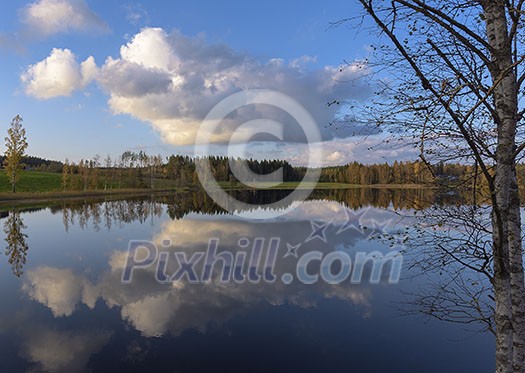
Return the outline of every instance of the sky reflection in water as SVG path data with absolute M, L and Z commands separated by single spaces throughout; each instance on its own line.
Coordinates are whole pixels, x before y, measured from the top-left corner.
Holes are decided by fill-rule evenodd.
M 407 222 L 387 209 L 362 206 L 348 211 L 344 203 L 320 199 L 308 201 L 285 216 L 268 221 L 255 222 L 217 213 L 196 213 L 187 208 L 181 216 L 174 216 L 174 204 L 138 199 L 103 203 L 78 204 L 20 213 L 23 225 L 18 233 L 25 234 L 27 262 L 15 268 L 6 256 L 1 272 L 0 341 L 4 357 L 0 361 L 0 371 L 103 371 L 111 369 L 138 371 L 164 368 L 170 371 L 256 371 L 320 371 L 420 371 L 431 372 L 452 371 L 493 371 L 493 344 L 491 335 L 468 333 L 460 326 L 400 315 L 401 291 L 416 288 L 415 280 L 402 280 L 400 284 L 350 284 L 348 280 L 336 286 L 322 281 L 308 286 L 295 281 L 287 285 L 280 280 L 280 274 L 294 271 L 297 259 L 292 256 L 285 257 L 287 244 L 300 245 L 299 255 L 312 250 L 328 253 L 336 249 L 349 252 L 376 250 L 386 253 L 393 249 L 372 236 L 381 229 L 397 230 Z M 191 284 L 184 282 L 160 284 L 156 281 L 154 268 L 136 271 L 131 284 L 122 284 L 121 277 L 127 254 L 128 241 L 132 239 L 151 240 L 167 251 L 181 250 L 189 254 L 204 250 L 212 237 L 220 239 L 219 250 L 239 250 L 238 239 L 281 238 L 276 268 L 277 282 L 252 284 L 223 283 Z M 319 237 L 306 241 L 312 232 L 312 221 L 327 224 L 324 240 Z M 341 226 L 353 218 L 357 224 L 341 232 Z M 368 230 L 357 229 L 359 216 Z M 173 243 L 167 249 L 161 245 L 167 238 Z M 9 216 L 0 220 L 6 225 Z

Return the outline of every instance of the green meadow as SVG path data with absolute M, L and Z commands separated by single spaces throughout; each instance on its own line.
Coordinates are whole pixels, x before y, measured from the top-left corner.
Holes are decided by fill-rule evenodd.
M 61 174 L 57 173 L 34 171 L 22 171 L 17 187 L 17 192 L 40 192 L 61 191 Z M 11 186 L 4 170 L 0 170 L 0 193 L 11 192 Z

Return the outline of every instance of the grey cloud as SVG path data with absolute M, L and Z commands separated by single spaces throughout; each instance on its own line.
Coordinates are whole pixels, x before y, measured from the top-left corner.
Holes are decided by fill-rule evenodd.
M 139 70 L 135 71 L 137 81 L 134 85 L 134 90 L 129 94 L 127 87 L 130 82 L 119 79 L 106 79 L 102 83 L 111 96 L 110 105 L 115 112 L 130 115 L 149 122 L 157 129 L 167 142 L 177 145 L 190 145 L 200 123 L 214 106 L 224 98 L 239 91 L 249 89 L 269 89 L 284 93 L 294 98 L 310 112 L 318 124 L 324 140 L 335 138 L 334 134 L 328 127 L 339 108 L 326 105 L 335 98 L 344 99 L 365 99 L 370 93 L 370 89 L 365 83 L 360 84 L 358 79 L 367 68 L 358 63 L 341 71 L 337 66 L 306 70 L 293 61 L 289 64 L 277 58 L 263 63 L 226 46 L 209 44 L 202 37 L 190 38 L 177 31 L 167 34 L 163 29 L 144 29 L 123 48 L 118 63 L 123 64 L 130 62 L 144 61 L 144 66 L 151 64 L 147 55 L 149 50 L 155 46 L 155 51 L 163 62 L 164 72 L 170 75 L 173 83 L 167 91 L 151 95 L 147 88 L 151 83 Z M 292 118 L 286 113 L 262 105 L 254 110 L 240 111 L 224 125 L 226 132 L 232 133 L 238 125 L 248 120 L 268 117 L 284 124 L 286 141 L 304 142 L 304 136 L 296 136 L 300 131 Z M 168 133 L 181 128 L 188 135 L 183 138 L 170 137 Z M 342 128 L 337 137 L 344 137 L 352 131 Z M 137 97 L 136 92 L 149 92 Z M 352 78 L 353 84 L 348 83 L 346 78 Z M 216 142 L 221 143 L 220 136 Z M 149 78 L 155 80 L 154 75 Z
M 199 128 L 211 109 L 226 97 L 238 92 L 251 89 L 267 89 L 286 94 L 296 100 L 312 115 L 318 126 L 323 142 L 354 136 L 364 128 L 345 117 L 338 119 L 341 115 L 340 108 L 335 105 L 327 105 L 334 100 L 365 100 L 371 95 L 371 89 L 362 77 L 368 73 L 368 66 L 358 61 L 341 68 L 332 66 L 319 67 L 312 64 L 316 58 L 305 56 L 289 62 L 276 58 L 265 61 L 259 61 L 244 53 L 238 52 L 226 45 L 208 43 L 204 37 L 189 37 L 176 30 L 169 33 L 159 28 L 144 28 L 120 48 L 120 56 L 116 58 L 109 57 L 102 66 L 90 66 L 91 75 L 109 95 L 108 104 L 113 113 L 129 115 L 150 124 L 166 143 L 177 146 L 194 146 Z M 89 79 L 84 79 L 77 63 L 57 65 L 48 63 L 51 56 L 47 59 L 29 67 L 22 77 L 28 94 L 44 99 L 70 94 L 73 90 L 85 87 Z M 258 104 L 245 106 L 231 112 L 209 139 L 212 144 L 228 144 L 232 135 L 241 124 L 254 119 L 269 119 L 283 124 L 284 141 L 293 144 L 305 144 L 306 138 L 300 126 L 289 113 L 269 105 Z M 38 67 L 50 66 L 62 70 L 69 66 L 73 77 L 68 84 L 55 84 L 49 88 L 47 75 L 34 69 Z M 274 136 L 258 135 L 253 139 L 249 133 L 244 133 L 236 141 L 245 142 L 252 140 L 276 143 Z M 337 130 L 329 124 L 336 120 Z M 339 154 L 344 155 L 344 150 L 339 149 Z
M 115 61 L 106 63 L 100 71 L 98 78 L 98 82 L 113 93 L 121 96 L 132 97 L 136 97 L 151 94 L 161 94 L 167 92 L 171 83 L 170 75 L 158 69 L 149 69 L 133 62 Z

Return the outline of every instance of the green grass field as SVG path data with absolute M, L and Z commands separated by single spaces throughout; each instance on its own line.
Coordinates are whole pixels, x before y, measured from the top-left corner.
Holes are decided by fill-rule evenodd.
M 62 175 L 58 173 L 54 173 L 34 171 L 23 171 L 17 187 L 17 193 L 11 193 L 11 187 L 4 170 L 0 170 L 0 211 L 13 208 L 14 205 L 19 206 L 33 207 L 38 206 L 47 206 L 55 202 L 63 200 L 73 200 L 89 198 L 121 198 L 124 196 L 129 196 L 148 195 L 152 193 L 162 193 L 185 192 L 188 188 L 173 186 L 174 182 L 171 180 L 165 180 L 157 179 L 155 182 L 155 189 L 141 188 L 125 188 L 119 189 L 115 187 L 107 190 L 100 188 L 96 190 L 69 190 L 65 192 L 62 189 Z
M 78 190 L 63 192 L 61 184 L 63 176 L 59 173 L 55 173 L 35 171 L 23 171 L 17 186 L 17 193 L 11 193 L 11 187 L 7 176 L 4 170 L 0 170 L 0 200 L 10 201 L 15 200 L 23 200 L 45 198 L 69 198 L 73 196 L 88 195 L 98 195 L 139 192 L 152 190 L 147 188 L 137 189 L 127 188 L 118 190 L 115 184 L 106 191 L 100 188 L 94 191 L 90 190 L 85 192 Z M 339 183 L 307 183 L 301 187 L 319 189 L 343 189 L 369 187 L 376 188 L 419 188 L 422 186 L 412 185 L 375 185 L 367 186 Z M 158 179 L 155 182 L 155 191 L 182 191 L 188 189 L 175 186 L 174 180 Z M 245 190 L 250 188 L 240 183 L 220 182 L 220 186 L 227 190 Z M 273 187 L 270 189 L 287 190 L 295 189 L 299 187 L 299 182 L 285 182 Z M 266 183 L 259 183 L 256 188 L 263 189 L 267 189 L 269 185 Z
M 22 173 L 16 189 L 17 193 L 37 193 L 58 192 L 62 192 L 62 175 L 59 173 L 44 172 L 36 171 L 22 171 Z M 4 170 L 0 170 L 0 193 L 11 193 L 11 188 L 8 178 Z M 174 180 L 156 179 L 154 183 L 156 189 L 165 189 L 176 188 Z M 114 183 L 110 187 L 108 184 L 108 189 L 116 189 L 118 184 Z M 101 187 L 97 190 L 101 191 Z M 148 188 L 140 188 L 144 190 Z
M 17 185 L 17 192 L 44 192 L 57 191 L 61 190 L 61 174 L 35 171 L 23 171 L 18 184 Z M 11 186 L 4 170 L 0 170 L 0 193 L 11 192 Z

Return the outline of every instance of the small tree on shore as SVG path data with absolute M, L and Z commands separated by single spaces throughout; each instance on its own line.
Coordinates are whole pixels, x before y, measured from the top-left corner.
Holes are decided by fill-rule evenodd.
M 16 193 L 16 186 L 19 180 L 22 167 L 21 160 L 24 155 L 25 151 L 28 146 L 25 129 L 22 126 L 22 117 L 18 115 L 11 121 L 11 126 L 8 130 L 8 135 L 5 139 L 6 145 L 5 157 L 4 164 L 7 175 L 12 188 L 12 192 Z
M 67 157 L 63 165 L 62 174 L 62 183 L 63 191 L 65 191 L 67 190 L 67 186 L 69 182 L 70 176 L 70 166 Z

